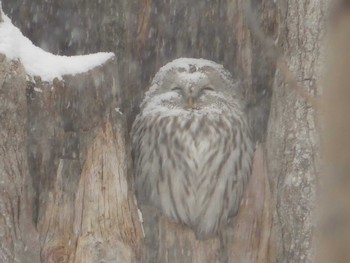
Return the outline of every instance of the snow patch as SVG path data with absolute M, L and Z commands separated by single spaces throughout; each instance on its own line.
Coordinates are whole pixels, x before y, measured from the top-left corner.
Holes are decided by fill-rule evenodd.
M 104 63 L 108 60 L 114 57 L 114 53 L 108 53 L 102 52 L 94 54 L 78 56 L 60 56 L 49 53 L 34 45 L 29 39 L 24 36 L 19 29 L 14 26 L 9 18 L 0 10 L 3 22 L 0 22 L 0 52 L 6 55 L 8 59 L 13 60 L 18 59 L 23 65 L 27 73 L 31 76 L 40 76 L 43 81 L 52 82 L 55 77 L 61 79 L 63 75 L 74 75 L 88 71 Z
M 34 91 L 37 92 L 42 93 L 43 92 L 42 89 L 35 87 L 34 86 Z
M 141 229 L 143 234 L 143 237 L 145 237 L 145 232 L 143 226 L 143 221 L 144 223 L 143 218 L 143 216 L 141 211 L 140 210 L 139 208 L 138 210 L 138 214 L 141 225 Z
M 200 72 L 189 73 L 187 72 L 180 72 L 179 74 L 178 72 L 178 77 L 183 80 L 188 82 L 189 83 L 195 83 L 201 80 L 206 78 L 206 75 L 204 73 Z
M 162 85 L 162 81 L 164 77 L 169 71 L 179 69 L 178 73 L 181 77 L 188 80 L 193 83 L 198 81 L 207 76 L 199 70 L 206 67 L 213 68 L 219 73 L 221 77 L 229 83 L 233 83 L 232 77 L 228 71 L 222 65 L 212 61 L 200 58 L 178 58 L 168 63 L 159 69 L 158 73 L 155 76 L 150 87 L 149 92 L 153 92 L 157 87 Z M 183 71 L 179 70 L 182 69 Z
M 178 58 L 168 63 L 160 69 L 160 73 L 161 71 L 165 72 L 170 70 L 174 68 L 182 68 L 186 70 L 186 71 L 190 71 L 191 68 L 194 67 L 198 69 L 205 67 L 211 67 L 216 69 L 220 71 L 220 70 L 224 70 L 223 66 L 219 64 L 212 61 L 200 58 L 199 59 L 193 58 Z
M 123 115 L 123 114 L 120 109 L 121 108 L 115 108 L 115 110 L 118 114 Z

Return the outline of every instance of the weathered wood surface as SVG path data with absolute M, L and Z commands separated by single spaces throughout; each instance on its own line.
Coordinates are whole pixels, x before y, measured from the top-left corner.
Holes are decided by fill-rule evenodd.
M 249 183 L 237 218 L 232 237 L 233 241 L 231 247 L 228 248 L 230 261 L 228 262 L 236 262 L 249 263 L 247 262 L 266 263 L 275 262 L 275 252 L 276 242 L 273 229 L 273 223 L 272 219 L 273 211 L 270 184 L 269 185 L 265 156 L 263 152 L 263 147 L 260 145 L 257 149 L 254 158 L 252 178 Z
M 27 131 L 26 75 L 24 70 L 20 63 L 7 61 L 4 55 L 0 54 L 0 262 L 6 263 L 19 262 L 39 262 L 39 255 L 40 249 L 39 236 L 35 230 L 32 220 L 32 211 L 31 207 L 33 194 L 27 159 L 27 142 L 28 138 Z
M 140 259 L 143 234 L 134 196 L 129 185 L 132 178 L 131 156 L 125 117 L 119 110 L 117 92 L 119 87 L 115 61 L 113 60 L 91 71 L 74 76 L 65 76 L 63 81 L 54 81 L 53 85 L 37 81 L 28 101 L 29 119 L 29 144 L 29 158 L 36 191 L 36 220 L 41 242 L 41 262 L 95 262 L 99 261 L 110 262 L 135 262 Z
M 55 80 L 53 84 L 41 82 L 39 77 L 26 82 L 26 74 L 20 62 L 8 62 L 2 54 L 1 60 L 0 85 L 1 110 L 0 167 L 1 246 L 0 251 L 1 262 L 101 262 L 137 262 L 141 261 L 143 234 L 140 218 L 131 186 L 132 176 L 131 155 L 125 116 L 118 110 L 118 77 L 114 59 L 88 72 L 74 76 L 65 76 L 62 81 Z

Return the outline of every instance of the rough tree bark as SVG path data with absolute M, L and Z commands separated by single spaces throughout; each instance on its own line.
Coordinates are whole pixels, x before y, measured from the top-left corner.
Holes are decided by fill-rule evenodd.
M 0 261 L 5 263 L 14 262 L 39 262 L 39 237 L 32 222 L 31 198 L 33 194 L 28 162 L 27 161 L 27 129 L 26 78 L 25 71 L 19 62 L 7 62 L 5 56 L 0 55 L 0 153 Z
M 115 62 L 111 61 L 102 67 L 85 74 L 64 77 L 64 81 L 55 81 L 53 85 L 42 83 L 38 79 L 34 85 L 43 91 L 39 93 L 32 89 L 31 98 L 28 102 L 29 110 L 28 122 L 29 130 L 29 154 L 30 169 L 36 190 L 37 217 L 36 221 L 41 240 L 41 257 L 43 262 L 55 262 L 63 257 L 68 262 L 95 262 L 100 259 L 109 262 L 133 262 L 140 257 L 140 250 L 142 235 L 141 227 L 133 194 L 128 186 L 132 172 L 130 164 L 130 153 L 127 136 L 125 118 L 118 110 L 117 96 L 118 84 Z
M 293 85 L 288 85 L 283 76 L 281 69 L 276 75 L 267 134 L 268 134 L 266 146 L 268 169 L 275 209 L 274 218 L 274 230 L 277 240 L 276 258 L 277 262 L 313 262 L 315 243 L 314 237 L 315 225 L 315 205 L 317 176 L 319 172 L 318 157 L 318 135 L 317 112 L 293 91 Z M 319 84 L 319 72 L 321 61 L 321 49 L 326 26 L 326 10 L 325 1 L 316 0 L 303 2 L 289 1 L 282 1 L 280 8 L 281 22 L 278 43 L 282 48 L 290 69 L 295 75 L 297 82 L 312 96 L 320 95 Z
M 282 71 L 275 73 L 276 56 L 272 56 L 271 52 L 251 30 L 251 22 L 260 25 L 262 32 L 281 47 L 297 80 L 311 95 L 317 95 L 316 82 L 324 26 L 325 0 L 291 1 L 253 0 L 251 4 L 253 10 L 247 13 L 245 0 L 196 1 L 189 6 L 188 1 L 102 1 L 98 6 L 95 1 L 62 1 L 58 4 L 50 1 L 3 1 L 5 9 L 11 10 L 17 23 L 34 42 L 56 53 L 69 54 L 86 53 L 94 51 L 115 51 L 118 60 L 86 74 L 74 77 L 65 77 L 65 82 L 55 82 L 53 87 L 38 80 L 33 84 L 43 92 L 37 92 L 29 85 L 27 104 L 23 104 L 23 116 L 21 128 L 27 127 L 29 132 L 21 137 L 21 151 L 28 159 L 26 180 L 33 180 L 34 193 L 33 212 L 29 212 L 40 236 L 40 243 L 31 243 L 37 257 L 39 248 L 42 262 L 95 262 L 97 258 L 110 262 L 151 262 L 268 262 L 312 262 L 314 246 L 313 233 L 314 226 L 313 215 L 315 199 L 318 146 L 316 112 L 292 90 Z M 159 215 L 143 210 L 146 237 L 144 241 L 138 213 L 132 194 L 132 168 L 127 132 L 137 111 L 137 107 L 154 73 L 165 63 L 182 56 L 207 58 L 223 64 L 237 77 L 244 79 L 247 100 L 252 110 L 255 138 L 261 142 L 255 157 L 254 172 L 233 229 L 229 229 L 225 246 L 216 239 L 202 242 L 196 241 L 190 230 L 170 223 Z M 57 40 L 52 46 L 44 41 L 53 27 L 60 27 L 57 21 L 65 20 L 66 15 L 77 11 L 83 19 L 83 26 L 70 25 L 66 27 L 67 34 L 56 34 Z M 34 23 L 27 23 L 40 6 L 49 12 L 39 12 Z M 42 24 L 51 21 L 48 27 L 35 32 L 35 24 Z M 79 37 L 71 39 L 73 32 L 80 32 Z M 116 112 L 115 107 L 121 108 L 123 116 Z M 90 17 L 94 17 L 94 23 L 88 22 Z M 11 251 L 12 257 L 20 252 Z
M 2 219 L 1 252 L 2 262 L 98 262 L 139 262 L 141 258 L 141 251 L 143 235 L 141 223 L 133 194 L 129 186 L 132 174 L 131 157 L 125 117 L 119 112 L 116 93 L 118 86 L 115 61 L 110 61 L 103 66 L 86 73 L 73 76 L 65 76 L 62 81 L 55 80 L 53 84 L 41 82 L 38 77 L 34 82 L 26 80 L 26 75 L 19 62 L 7 62 L 2 55 L 1 88 L 1 151 L 0 160 Z

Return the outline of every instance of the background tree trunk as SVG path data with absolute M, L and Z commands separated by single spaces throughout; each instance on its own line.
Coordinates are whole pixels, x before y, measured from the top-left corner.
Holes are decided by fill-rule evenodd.
M 349 14 L 350 8 L 349 1 L 335 1 L 335 6 L 332 13 L 332 18 L 329 31 L 327 35 L 327 50 L 326 54 L 327 62 L 325 66 L 324 83 L 324 118 L 325 126 L 323 134 L 323 151 L 324 159 L 321 179 L 321 201 L 323 205 L 321 211 L 320 246 L 317 261 L 322 263 L 331 262 L 345 263 L 350 261 L 350 252 L 349 248 L 350 236 L 350 208 L 349 204 L 350 164 L 350 144 L 348 138 L 350 132 L 349 111 L 349 78 L 350 60 L 347 52 L 350 42 L 349 34 L 350 24 L 350 18 Z
M 21 119 L 16 122 L 17 115 L 9 114 L 7 122 L 21 123 L 20 152 L 25 158 L 23 180 L 18 183 L 18 187 L 34 185 L 23 193 L 17 193 L 17 198 L 26 198 L 27 208 L 33 199 L 33 208 L 27 212 L 32 218 L 40 239 L 29 222 L 33 233 L 27 237 L 36 237 L 36 242 L 31 242 L 33 255 L 45 262 L 93 262 L 103 259 L 107 262 L 257 262 L 311 262 L 314 254 L 314 242 L 313 238 L 318 144 L 316 111 L 295 93 L 284 79 L 283 71 L 276 71 L 276 50 L 265 45 L 258 31 L 280 46 L 296 79 L 312 95 L 318 95 L 316 84 L 322 40 L 325 26 L 326 0 L 310 0 L 300 3 L 293 1 L 252 0 L 249 6 L 245 0 L 195 1 L 189 5 L 188 1 L 126 1 L 99 0 L 56 1 L 3 0 L 4 9 L 25 34 L 37 45 L 52 52 L 66 55 L 105 51 L 115 51 L 117 62 L 110 61 L 102 67 L 75 77 L 66 76 L 63 82 L 56 82 L 51 86 L 38 80 L 27 84 L 27 100 L 23 100 L 15 110 L 21 110 Z M 132 193 L 132 171 L 128 131 L 151 79 L 160 66 L 175 58 L 184 56 L 210 59 L 222 64 L 244 83 L 255 139 L 260 142 L 254 161 L 254 171 L 233 229 L 228 230 L 226 244 L 216 239 L 200 242 L 195 239 L 191 231 L 181 226 L 172 224 L 152 211 L 143 210 L 145 240 Z M 5 156 L 0 156 L 0 179 L 8 175 L 2 172 L 1 163 L 7 163 Z M 17 258 L 20 252 L 6 248 L 7 254 Z M 18 86 L 17 92 L 25 96 L 25 82 Z M 1 132 L 11 133 L 10 126 L 3 126 Z M 36 93 L 34 86 L 43 91 Z M 0 204 L 8 200 L 1 197 Z M 12 184 L 5 181 L 6 188 Z M 123 115 L 114 109 L 119 108 Z

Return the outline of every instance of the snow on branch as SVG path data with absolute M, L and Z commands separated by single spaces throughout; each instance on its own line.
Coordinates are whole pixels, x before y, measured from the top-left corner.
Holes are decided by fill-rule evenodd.
M 63 75 L 73 75 L 85 72 L 105 63 L 106 61 L 115 57 L 113 53 L 99 52 L 101 53 L 77 56 L 60 56 L 49 53 L 34 45 L 29 39 L 24 36 L 18 28 L 13 25 L 9 17 L 4 14 L 0 4 L 0 53 L 3 53 L 8 59 L 13 60 L 18 59 L 23 65 L 27 73 L 28 74 L 33 77 L 38 75 L 44 81 L 52 82 L 54 78 L 61 79 Z

